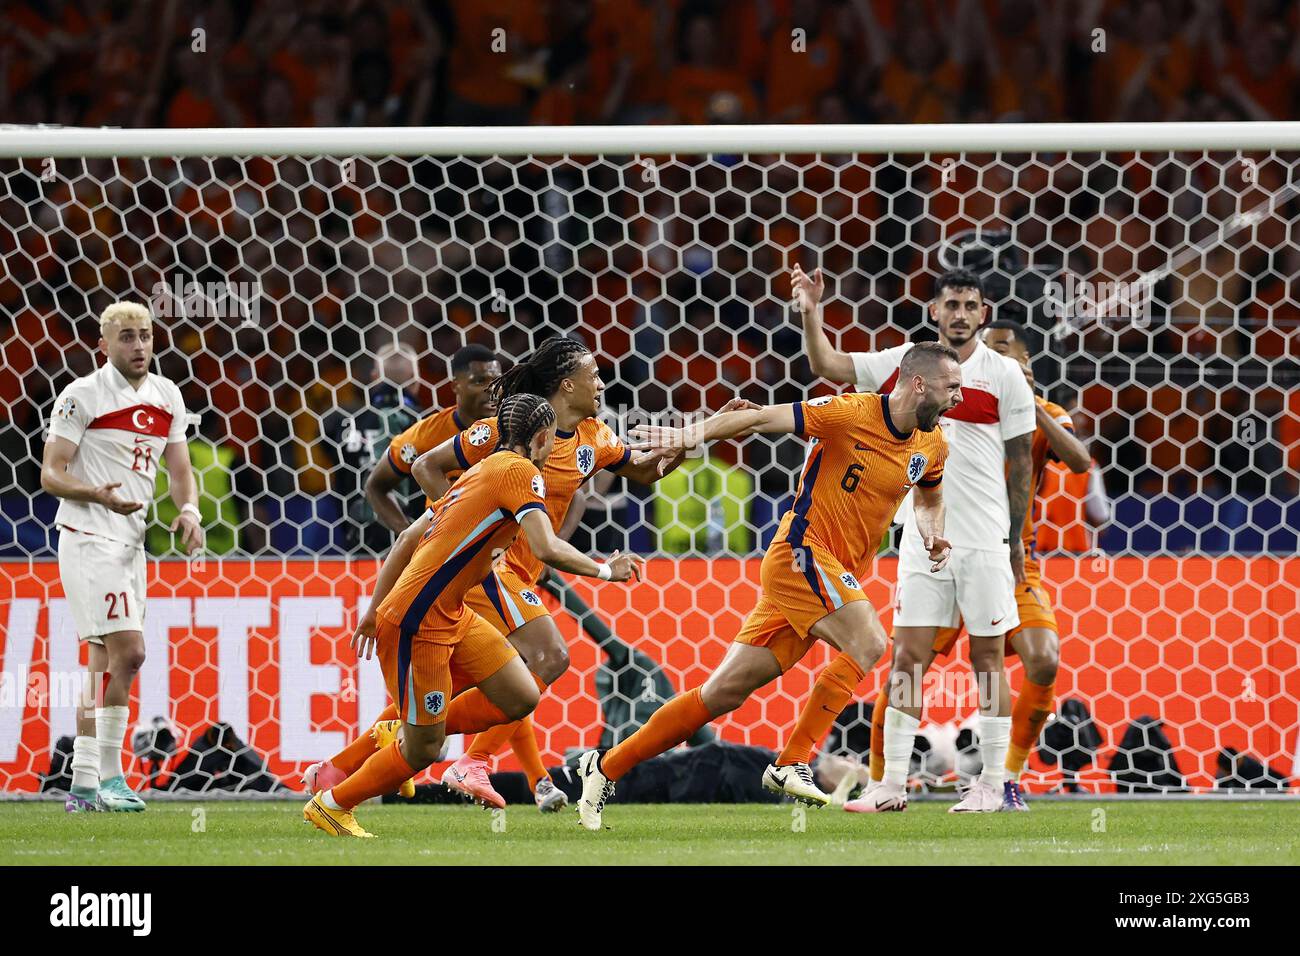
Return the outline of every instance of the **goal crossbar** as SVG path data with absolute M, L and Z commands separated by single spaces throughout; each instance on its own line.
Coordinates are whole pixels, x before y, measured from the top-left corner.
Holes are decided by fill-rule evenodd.
M 91 129 L 52 127 L 0 127 L 0 158 L 199 157 L 240 156 L 398 156 L 589 155 L 840 152 L 917 154 L 974 152 L 1240 150 L 1300 149 L 1300 121 L 1279 122 L 1163 123 L 836 125 L 754 125 L 674 126 L 278 128 L 154 129 Z

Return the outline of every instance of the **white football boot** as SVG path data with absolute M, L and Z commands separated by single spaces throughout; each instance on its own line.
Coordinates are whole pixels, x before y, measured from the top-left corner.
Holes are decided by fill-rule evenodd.
M 949 808 L 950 813 L 978 813 L 997 812 L 1001 809 L 1003 801 L 1003 794 L 999 789 L 992 786 L 979 779 L 974 783 L 960 802 Z
M 811 806 L 820 807 L 825 806 L 831 798 L 817 786 L 810 766 L 804 762 L 785 766 L 768 765 L 762 776 L 762 785 L 764 789 L 790 796 L 797 801 Z
M 578 774 L 582 781 L 582 794 L 577 806 L 581 825 L 592 832 L 601 830 L 603 808 L 608 799 L 614 794 L 615 784 L 603 775 L 599 767 L 599 753 L 595 750 L 584 753 L 580 758 L 578 764 Z
M 542 778 L 537 784 L 534 793 L 535 802 L 539 810 L 544 813 L 557 812 L 568 805 L 568 797 L 561 789 L 556 786 L 550 778 Z
M 844 804 L 843 809 L 848 812 L 863 813 L 890 812 L 901 812 L 906 810 L 908 798 L 906 787 L 901 785 L 895 786 L 888 785 L 881 781 L 873 781 L 858 798 Z

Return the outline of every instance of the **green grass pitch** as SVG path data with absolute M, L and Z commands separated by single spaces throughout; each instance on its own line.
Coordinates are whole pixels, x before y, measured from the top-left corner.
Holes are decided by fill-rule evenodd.
M 680 865 L 812 864 L 1239 865 L 1300 863 L 1300 803 L 1244 800 L 1240 802 L 1038 802 L 1028 814 L 948 815 L 946 803 L 914 803 L 905 814 L 855 815 L 829 809 L 799 811 L 792 805 L 612 805 L 606 809 L 604 833 L 582 831 L 572 810 L 545 817 L 526 805 L 511 809 L 502 818 L 469 806 L 364 806 L 357 816 L 379 839 L 362 841 L 330 838 L 301 822 L 301 806 L 293 803 L 154 803 L 142 814 L 67 815 L 55 803 L 0 804 L 0 865 L 47 864 L 229 864 Z

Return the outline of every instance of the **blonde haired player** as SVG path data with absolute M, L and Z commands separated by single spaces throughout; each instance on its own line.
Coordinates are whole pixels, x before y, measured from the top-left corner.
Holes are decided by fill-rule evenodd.
M 41 489 L 61 499 L 56 516 L 60 578 L 80 639 L 88 644 L 88 667 L 73 748 L 72 785 L 65 806 L 67 812 L 144 810 L 145 804 L 124 781 L 121 752 L 127 724 L 130 689 L 145 658 L 143 626 L 146 580 L 144 545 L 148 504 L 153 498 L 159 458 L 167 461 L 170 495 L 180 511 L 169 530 L 180 531 L 182 547 L 190 554 L 204 545 L 196 488 L 185 438 L 186 409 L 176 384 L 149 371 L 153 350 L 153 326 L 149 309 L 136 302 L 118 301 L 101 314 L 99 349 L 107 359 L 97 370 L 69 384 L 57 398 L 43 454 Z

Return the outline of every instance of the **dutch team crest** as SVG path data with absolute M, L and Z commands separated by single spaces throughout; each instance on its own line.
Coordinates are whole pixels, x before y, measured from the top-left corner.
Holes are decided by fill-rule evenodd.
M 907 469 L 907 478 L 908 482 L 914 484 L 924 475 L 928 464 L 928 460 L 926 456 L 918 453 L 911 456 Z
M 537 594 L 530 590 L 522 590 L 520 593 L 521 598 L 528 604 L 533 606 L 537 606 L 541 604 L 541 600 Z
M 590 474 L 594 467 L 595 459 L 595 452 L 593 446 L 586 444 L 579 446 L 576 452 L 575 459 L 577 467 L 581 474 L 584 478 Z
M 853 574 L 845 572 L 840 575 L 840 580 L 847 588 L 855 590 L 861 590 L 861 585 Z
M 424 695 L 424 706 L 427 712 L 434 716 L 441 714 L 445 706 L 445 697 L 443 692 L 439 691 L 433 691 Z
M 480 446 L 487 442 L 491 435 L 491 428 L 485 424 L 481 424 L 474 427 L 468 434 L 468 439 L 471 445 Z

